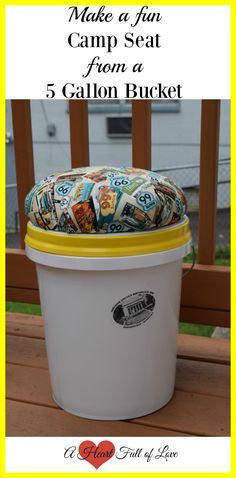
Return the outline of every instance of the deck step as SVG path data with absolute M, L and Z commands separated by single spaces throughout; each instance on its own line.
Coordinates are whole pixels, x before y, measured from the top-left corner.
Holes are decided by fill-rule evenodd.
M 178 356 L 182 358 L 190 358 L 193 360 L 199 360 L 216 363 L 229 364 L 230 362 L 230 349 L 228 340 L 221 340 L 184 334 L 179 334 L 177 340 L 177 346 Z M 41 316 L 12 313 L 7 313 L 7 318 L 6 329 L 8 334 L 33 338 L 44 339 L 44 333 L 43 320 Z
M 147 416 L 132 420 L 111 422 L 88 420 L 73 416 L 59 408 L 52 398 L 45 346 L 43 322 L 42 318 L 38 316 L 8 313 L 7 318 L 7 436 L 71 436 L 75 435 L 88 436 L 229 436 L 229 397 L 230 369 L 228 365 L 229 359 L 229 342 L 225 340 L 219 340 L 203 337 L 188 336 L 183 334 L 178 336 L 178 354 L 175 393 L 170 402 L 160 410 Z

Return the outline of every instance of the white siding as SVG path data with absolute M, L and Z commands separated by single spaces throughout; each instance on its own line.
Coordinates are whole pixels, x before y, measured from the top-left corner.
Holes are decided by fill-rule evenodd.
M 199 164 L 200 120 L 200 100 L 182 100 L 179 112 L 152 112 L 152 169 L 159 169 L 182 165 Z M 31 102 L 32 114 L 35 164 L 35 174 L 37 179 L 59 170 L 68 169 L 70 165 L 69 126 L 68 104 L 65 100 L 43 101 L 35 100 Z M 89 118 L 90 142 L 90 156 L 92 165 L 126 165 L 131 164 L 132 151 L 130 138 L 108 138 L 106 130 L 106 118 L 110 113 L 90 113 Z M 221 112 L 220 159 L 230 158 L 229 133 L 229 111 L 230 105 L 229 101 L 222 101 Z M 168 174 L 175 179 L 181 186 L 189 186 L 198 184 L 198 168 L 172 172 Z M 229 205 L 229 189 L 228 185 L 219 186 L 221 191 L 218 204 L 221 208 Z M 229 177 L 229 166 L 220 166 L 219 177 L 224 179 Z M 7 130 L 12 132 L 10 108 L 11 103 L 7 102 Z M 55 124 L 57 134 L 53 137 L 49 137 L 47 133 L 47 124 Z

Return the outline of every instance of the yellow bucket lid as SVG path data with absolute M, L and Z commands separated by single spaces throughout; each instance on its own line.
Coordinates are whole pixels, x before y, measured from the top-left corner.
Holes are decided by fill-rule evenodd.
M 176 224 L 158 229 L 135 233 L 105 234 L 68 234 L 60 232 L 48 231 L 34 226 L 29 221 L 27 225 L 27 233 L 25 239 L 25 244 L 31 248 L 39 251 L 66 256 L 93 257 L 115 257 L 132 256 L 162 252 L 182 246 L 191 240 L 191 232 L 189 223 L 189 219 L 185 216 L 183 220 Z

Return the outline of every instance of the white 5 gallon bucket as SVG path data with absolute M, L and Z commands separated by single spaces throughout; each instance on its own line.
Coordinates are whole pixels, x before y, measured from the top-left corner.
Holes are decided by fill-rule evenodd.
M 182 270 L 182 258 L 191 251 L 191 234 L 187 216 L 182 221 L 175 225 L 152 231 L 128 234 L 90 234 L 74 235 L 42 230 L 29 223 L 26 239 L 26 255 L 37 264 L 41 304 L 45 323 L 46 344 L 53 396 L 57 404 L 67 411 L 82 417 L 105 420 L 128 419 L 148 414 L 165 405 L 171 399 L 174 389 L 176 361 L 176 338 L 179 316 Z

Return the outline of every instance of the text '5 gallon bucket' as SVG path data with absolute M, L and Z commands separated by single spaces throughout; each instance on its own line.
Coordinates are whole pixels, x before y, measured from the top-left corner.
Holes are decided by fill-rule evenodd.
M 28 223 L 28 230 L 26 238 L 26 255 L 37 264 L 41 304 L 45 322 L 46 344 L 53 395 L 56 402 L 64 409 L 81 417 L 108 420 L 133 418 L 151 413 L 166 404 L 170 400 L 174 389 L 176 360 L 176 339 L 179 315 L 182 271 L 182 258 L 191 251 L 191 235 L 188 218 L 185 216 L 178 224 L 151 231 L 115 234 L 69 234 L 43 230 Z

